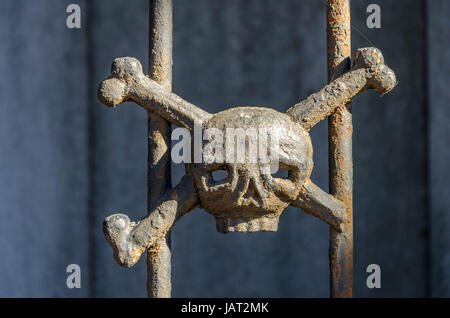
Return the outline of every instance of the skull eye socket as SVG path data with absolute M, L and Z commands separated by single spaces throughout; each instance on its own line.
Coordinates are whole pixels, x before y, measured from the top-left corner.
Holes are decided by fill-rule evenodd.
M 210 171 L 212 181 L 216 183 L 223 181 L 228 178 L 229 174 L 228 170 L 225 168 L 220 168 L 211 172 Z
M 281 163 L 280 162 L 278 170 L 273 173 L 271 173 L 271 177 L 274 179 L 284 180 L 288 180 L 292 182 L 298 182 L 301 177 L 300 172 L 301 174 L 301 171 L 297 166 Z
M 280 166 L 276 172 L 271 174 L 273 178 L 286 179 L 290 179 L 290 170 L 289 168 Z

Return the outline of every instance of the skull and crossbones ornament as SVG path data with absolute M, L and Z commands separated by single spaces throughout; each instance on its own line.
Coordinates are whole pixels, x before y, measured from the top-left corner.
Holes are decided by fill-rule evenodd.
M 201 207 L 216 218 L 217 230 L 222 233 L 239 232 L 277 231 L 279 217 L 288 206 L 300 207 L 307 213 L 317 217 L 339 231 L 346 220 L 346 205 L 332 195 L 322 190 L 310 180 L 313 164 L 312 158 L 313 150 L 309 132 L 313 126 L 345 105 L 361 92 L 372 88 L 382 95 L 392 90 L 397 84 L 394 72 L 385 65 L 382 53 L 376 48 L 357 49 L 352 69 L 303 101 L 291 107 L 284 113 L 265 107 L 236 107 L 214 114 L 206 112 L 168 91 L 144 74 L 140 62 L 132 57 L 114 59 L 110 77 L 101 83 L 98 93 L 99 101 L 113 108 L 124 102 L 131 101 L 160 116 L 173 124 L 192 131 L 200 122 L 202 129 L 215 128 L 225 132 L 226 128 L 246 128 L 279 127 L 284 131 L 279 140 L 279 167 L 289 171 L 288 178 L 279 178 L 268 173 L 263 173 L 259 163 L 204 163 L 186 163 L 186 174 L 176 186 L 166 192 L 144 218 L 137 222 L 133 222 L 124 214 L 114 214 L 104 220 L 103 228 L 106 238 L 114 251 L 114 257 L 119 264 L 126 267 L 132 267 L 144 252 L 167 234 L 180 217 L 197 207 Z M 218 182 L 211 176 L 215 170 L 225 170 L 228 176 Z

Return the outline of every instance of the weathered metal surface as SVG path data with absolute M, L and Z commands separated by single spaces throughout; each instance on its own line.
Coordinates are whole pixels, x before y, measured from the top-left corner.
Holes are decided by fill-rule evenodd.
M 353 297 L 353 192 L 353 169 L 352 146 L 352 134 L 353 130 L 350 104 L 346 101 L 335 113 L 329 117 L 328 128 L 329 150 L 329 185 L 331 193 L 344 202 L 347 208 L 346 213 L 348 221 L 344 223 L 341 233 L 330 227 L 330 245 L 329 249 L 330 267 L 330 291 L 331 297 Z M 331 81 L 345 72 L 350 68 L 351 38 L 350 0 L 327 0 L 326 6 L 327 24 L 327 46 L 328 68 L 328 80 Z
M 291 205 L 300 208 L 306 212 L 321 219 L 326 223 L 339 230 L 342 230 L 342 225 L 346 219 L 346 207 L 343 202 L 331 196 L 309 180 L 306 180 L 301 187 L 300 191 L 302 195 L 297 196 L 296 200 L 292 201 Z
M 220 130 L 226 140 L 233 138 L 227 130 L 236 128 L 246 130 L 250 128 L 261 129 L 272 127 L 279 129 L 279 167 L 289 172 L 289 178 L 277 178 L 270 174 L 270 164 L 252 163 L 247 156 L 242 164 L 235 159 L 222 163 L 206 163 L 211 158 L 204 158 L 203 162 L 190 164 L 188 169 L 192 172 L 203 208 L 209 213 L 215 216 L 218 232 L 244 232 L 277 231 L 279 217 L 292 200 L 297 198 L 302 183 L 310 176 L 312 169 L 312 145 L 309 135 L 301 126 L 294 123 L 290 116 L 271 109 L 259 107 L 237 107 L 215 114 L 203 123 L 203 130 L 214 128 Z M 257 149 L 258 140 L 249 138 L 246 153 L 249 154 L 253 149 Z M 223 180 L 215 181 L 212 176 L 215 171 L 224 171 L 227 175 Z M 233 151 L 224 142 L 223 153 L 225 157 L 231 156 L 227 151 Z M 266 173 L 262 172 L 267 169 Z
M 391 69 L 385 65 L 383 56 L 379 50 L 374 48 L 363 48 L 356 51 L 354 64 L 352 70 L 342 74 L 336 79 L 332 81 L 334 70 L 330 74 L 330 79 L 331 83 L 318 92 L 313 94 L 303 101 L 290 108 L 287 112 L 291 116 L 308 131 L 321 120 L 328 116 L 332 117 L 337 116 L 337 112 L 341 112 L 345 105 L 348 105 L 351 99 L 359 93 L 367 89 L 373 89 L 382 95 L 387 93 L 395 87 L 396 83 L 395 75 Z
M 111 76 L 102 82 L 99 88 L 98 97 L 106 106 L 115 107 L 126 101 L 132 101 L 149 111 L 157 114 L 176 125 L 193 130 L 196 122 L 200 123 L 205 122 L 205 128 L 218 127 L 226 125 L 230 128 L 234 125 L 244 128 L 249 124 L 239 119 L 244 113 L 252 118 L 268 116 L 279 121 L 292 121 L 289 125 L 301 127 L 307 131 L 325 117 L 340 109 L 354 97 L 361 92 L 368 89 L 373 89 L 381 94 L 385 94 L 394 88 L 396 84 L 396 80 L 394 72 L 384 64 L 384 58 L 381 52 L 375 48 L 363 48 L 356 51 L 354 65 L 351 71 L 345 73 L 331 82 L 318 92 L 313 94 L 303 101 L 288 109 L 286 115 L 270 109 L 259 107 L 241 107 L 237 110 L 233 109 L 212 115 L 166 90 L 160 85 L 143 74 L 141 62 L 134 58 L 128 57 L 115 59 L 112 65 Z M 280 127 L 287 125 L 287 123 L 279 123 Z M 234 120 L 239 120 L 241 124 L 235 124 Z
M 112 69 L 112 76 L 104 81 L 99 87 L 99 99 L 109 106 L 115 106 L 124 101 L 132 101 L 152 112 L 160 114 L 164 119 L 193 130 L 196 122 L 200 122 L 203 129 L 215 128 L 227 134 L 226 128 L 260 128 L 266 126 L 274 126 L 282 130 L 279 146 L 279 167 L 289 170 L 289 177 L 282 179 L 263 172 L 265 167 L 260 163 L 233 163 L 219 164 L 206 162 L 187 164 L 187 175 L 172 192 L 167 192 L 157 208 L 146 218 L 135 225 L 124 215 L 115 215 L 105 219 L 105 235 L 119 259 L 120 265 L 131 266 L 136 262 L 143 251 L 154 244 L 154 240 L 168 232 L 177 219 L 177 215 L 186 213 L 197 204 L 216 217 L 218 230 L 222 232 L 239 232 L 276 231 L 279 217 L 286 207 L 290 205 L 303 207 L 309 213 L 319 217 L 330 225 L 338 234 L 348 222 L 344 212 L 345 202 L 321 190 L 309 180 L 312 169 L 312 147 L 307 130 L 326 116 L 337 110 L 359 93 L 367 89 L 374 89 L 382 94 L 391 90 L 397 84 L 393 71 L 386 66 L 381 52 L 375 48 L 365 48 L 357 51 L 353 70 L 344 74 L 304 101 L 292 107 L 284 114 L 271 109 L 259 107 L 238 107 L 211 115 L 171 93 L 144 75 L 139 61 L 133 58 L 121 58 L 114 61 Z M 227 170 L 229 175 L 223 180 L 215 183 L 211 175 L 215 170 Z M 198 196 L 193 194 L 192 189 L 198 190 Z M 251 146 L 248 142 L 246 146 L 247 151 Z M 179 201 L 172 199 L 175 195 Z
M 119 214 L 115 214 L 106 218 L 104 222 L 104 232 L 107 239 L 114 251 L 114 258 L 121 266 L 130 267 L 136 263 L 144 252 L 165 238 L 176 221 L 196 206 L 198 201 L 194 187 L 192 187 L 192 176 L 186 175 L 175 188 L 166 192 L 149 214 L 149 215 L 138 222 L 131 222 L 127 215 Z
M 100 297 L 139 297 L 143 292 L 145 262 L 138 263 L 131 272 L 116 265 L 99 226 L 107 211 L 141 213 L 130 218 L 136 221 L 146 214 L 145 199 L 146 124 L 143 109 L 131 106 L 111 111 L 81 92 L 87 81 L 95 83 L 94 91 L 107 72 L 114 56 L 137 55 L 146 62 L 148 44 L 146 38 L 148 1 L 125 2 L 109 1 L 90 1 L 96 10 L 88 10 L 94 22 L 91 28 L 83 27 L 91 41 L 91 68 L 84 61 L 84 34 L 56 26 L 47 30 L 47 23 L 17 23 L 28 18 L 50 21 L 57 12 L 65 12 L 66 3 L 59 1 L 41 1 L 21 11 L 22 1 L 8 1 L 1 20 L 4 38 L 2 71 L 9 79 L 3 87 L 2 143 L 2 206 L 9 219 L 2 223 L 4 262 L 0 263 L 0 296 L 5 297 L 89 296 Z M 450 238 L 447 208 L 449 204 L 446 163 L 450 161 L 447 141 L 450 131 L 445 80 L 448 73 L 448 42 L 438 40 L 449 37 L 448 0 L 426 1 L 435 7 L 424 25 L 422 0 L 382 1 L 382 30 L 365 30 L 367 1 L 352 1 L 352 24 L 382 50 L 403 84 L 381 100 L 373 94 L 363 94 L 353 108 L 354 124 L 355 296 L 372 297 L 425 297 L 427 272 L 424 266 L 428 230 L 433 236 L 434 296 L 449 297 Z M 285 107 L 298 94 L 309 92 L 311 86 L 320 87 L 324 48 L 324 10 L 318 10 L 325 1 L 214 1 L 194 0 L 175 3 L 178 54 L 175 80 L 177 93 L 213 113 L 218 108 L 243 102 Z M 176 281 L 174 295 L 183 296 L 324 296 L 328 290 L 324 265 L 326 228 L 314 219 L 288 210 L 280 221 L 280 232 L 272 235 L 215 235 L 210 216 L 195 212 L 183 219 L 172 238 L 176 244 L 172 262 L 172 279 Z M 313 180 L 326 189 L 321 163 L 326 154 L 319 154 L 324 139 L 323 122 L 311 132 L 315 155 Z M 95 165 L 92 195 L 94 218 L 88 225 L 86 201 L 77 191 L 89 192 L 85 183 L 87 150 L 91 154 L 90 165 Z M 75 259 L 82 269 L 82 288 L 69 290 L 61 283 L 65 278 L 63 268 Z M 377 263 L 382 267 L 382 289 L 366 289 L 366 264 Z M 430 190 L 425 180 L 427 151 L 426 140 L 431 141 L 433 177 Z M 87 117 L 88 109 L 92 116 L 94 145 L 88 146 L 84 128 L 79 126 Z M 427 209 L 423 195 L 432 192 L 433 227 L 425 228 Z M 427 139 L 424 114 L 426 98 L 430 98 L 432 135 Z M 22 82 L 31 78 L 44 87 L 33 84 L 34 94 L 17 94 Z M 64 170 L 56 169 L 61 161 L 67 166 L 75 158 L 83 159 L 83 165 Z M 363 36 L 353 32 L 352 47 L 368 45 Z M 430 55 L 425 58 L 424 30 L 429 32 Z M 46 170 L 30 164 L 30 154 L 40 155 L 34 159 L 45 164 Z M 426 66 L 431 76 L 433 90 L 426 92 Z M 51 64 L 43 62 L 49 54 L 58 54 Z M 51 36 L 52 45 L 42 45 L 42 39 Z M 79 140 L 75 151 L 67 138 Z M 55 82 L 42 81 L 42 71 Z M 93 238 L 90 244 L 85 240 L 91 231 Z M 89 245 L 94 247 L 90 257 L 86 252 Z M 24 224 L 30 225 L 25 232 L 20 232 Z M 92 106 L 86 107 L 85 99 L 91 100 Z M 73 83 L 69 85 L 66 78 L 69 74 Z M 53 102 L 62 93 L 61 102 Z M 298 43 L 308 43 L 299 50 Z
M 111 107 L 115 107 L 126 101 L 132 101 L 143 107 L 151 113 L 161 116 L 166 120 L 176 125 L 190 129 L 194 129 L 195 121 L 202 121 L 210 117 L 210 114 L 185 101 L 176 95 L 165 89 L 159 84 L 143 74 L 142 66 L 140 62 L 133 58 L 117 58 L 113 63 L 111 77 L 103 82 L 100 87 L 98 96 L 101 102 Z
M 169 92 L 172 86 L 172 0 L 149 0 L 149 76 Z M 169 123 L 158 115 L 153 113 L 148 113 L 148 182 L 147 208 L 150 213 L 151 208 L 171 185 L 170 138 L 171 127 Z M 170 231 L 165 236 L 159 239 L 149 250 L 147 256 L 147 289 L 148 297 L 171 297 L 171 264 Z

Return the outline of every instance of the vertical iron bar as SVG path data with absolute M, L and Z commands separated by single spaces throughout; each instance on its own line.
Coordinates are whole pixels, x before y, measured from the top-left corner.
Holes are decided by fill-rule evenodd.
M 149 0 L 149 77 L 157 82 L 166 89 L 171 91 L 172 83 L 172 0 Z M 171 187 L 170 155 L 171 129 L 170 123 L 153 113 L 148 113 L 148 212 L 167 189 Z M 171 298 L 171 264 L 170 233 L 164 238 L 147 251 L 147 287 L 148 297 L 155 298 Z
M 353 204 L 352 200 L 353 172 L 352 149 L 352 117 L 350 103 L 337 110 L 328 120 L 329 156 L 329 182 L 330 192 L 346 204 L 348 220 L 343 226 L 342 233 L 330 228 L 330 247 L 329 251 L 330 265 L 330 290 L 332 298 L 353 297 Z M 350 0 L 327 0 L 326 4 L 327 22 L 327 39 L 328 81 L 330 82 L 350 69 L 351 53 Z

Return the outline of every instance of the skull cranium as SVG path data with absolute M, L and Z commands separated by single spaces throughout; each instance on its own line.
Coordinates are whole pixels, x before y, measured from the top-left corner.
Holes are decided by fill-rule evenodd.
M 218 232 L 238 232 L 277 231 L 278 218 L 291 201 L 296 199 L 301 185 L 310 175 L 313 167 L 312 156 L 312 144 L 308 133 L 287 115 L 268 108 L 254 107 L 239 107 L 220 112 L 214 115 L 202 124 L 203 129 L 215 128 L 221 130 L 225 140 L 230 140 L 227 135 L 234 129 L 263 129 L 277 128 L 277 135 L 272 134 L 270 138 L 277 138 L 276 148 L 269 151 L 278 151 L 277 162 L 261 162 L 260 158 L 255 162 L 249 161 L 249 151 L 258 147 L 250 143 L 256 143 L 260 144 L 258 138 L 254 139 L 247 136 L 244 157 L 241 162 L 237 159 L 220 163 L 191 163 L 188 168 L 193 174 L 202 206 L 206 211 L 215 216 Z M 288 171 L 288 176 L 284 178 L 273 176 L 267 167 L 275 164 L 275 166 Z M 227 175 L 223 179 L 215 180 L 212 173 L 219 170 L 223 171 Z M 225 142 L 223 151 L 226 157 L 234 143 L 230 144 Z

